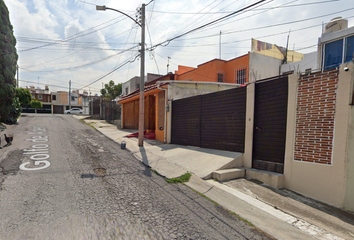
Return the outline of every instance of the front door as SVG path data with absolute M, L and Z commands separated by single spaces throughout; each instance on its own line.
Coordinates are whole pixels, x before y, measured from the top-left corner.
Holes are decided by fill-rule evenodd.
M 284 165 L 285 144 L 286 136 L 287 110 L 288 98 L 288 76 L 272 80 L 256 83 L 255 90 L 255 103 L 253 145 L 253 160 L 252 162 L 253 168 L 274 172 L 283 173 Z

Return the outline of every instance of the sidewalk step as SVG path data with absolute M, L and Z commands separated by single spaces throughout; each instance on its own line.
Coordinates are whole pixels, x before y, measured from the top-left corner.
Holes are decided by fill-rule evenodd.
M 242 178 L 245 176 L 245 169 L 241 168 L 235 168 L 231 169 L 226 169 L 222 170 L 214 171 L 212 175 L 213 175 L 213 178 L 219 181 L 224 181 L 233 179 Z
M 253 169 L 247 168 L 246 169 L 246 178 L 250 179 L 254 179 L 262 182 L 272 187 L 277 188 L 283 188 L 284 186 L 284 174 L 277 173 L 260 170 L 252 168 Z

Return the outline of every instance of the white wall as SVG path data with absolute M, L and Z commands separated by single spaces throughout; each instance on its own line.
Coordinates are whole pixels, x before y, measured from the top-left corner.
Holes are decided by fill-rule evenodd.
M 311 69 L 313 70 L 318 69 L 320 68 L 318 64 L 318 53 L 316 52 L 311 52 L 313 53 L 304 54 L 304 59 L 300 61 L 286 64 L 281 65 L 281 74 L 283 74 L 285 72 L 294 71 L 294 73 L 304 73 L 306 69 Z
M 271 57 L 270 57 L 253 52 L 249 52 L 249 82 L 254 82 L 254 81 L 263 79 L 271 77 L 278 76 L 279 74 L 280 68 L 282 61 L 282 60 Z

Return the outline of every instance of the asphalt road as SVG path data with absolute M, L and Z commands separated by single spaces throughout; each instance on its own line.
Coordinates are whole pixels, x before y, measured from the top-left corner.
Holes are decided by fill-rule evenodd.
M 0 239 L 270 239 L 265 235 L 222 208 L 215 205 L 183 184 L 170 184 L 135 159 L 129 151 L 120 149 L 119 145 L 92 128 L 82 123 L 71 116 L 59 115 L 25 114 L 20 120 L 18 125 L 9 126 L 5 133 L 15 134 L 13 144 L 0 150 L 0 165 L 2 172 L 0 179 Z M 3 147 L 4 138 L 1 134 Z

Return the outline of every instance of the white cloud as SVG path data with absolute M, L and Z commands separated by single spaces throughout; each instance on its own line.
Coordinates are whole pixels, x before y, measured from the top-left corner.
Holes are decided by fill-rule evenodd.
M 140 42 L 140 29 L 132 20 L 121 14 L 113 11 L 96 11 L 95 6 L 80 0 L 69 1 L 65 0 L 49 1 L 39 0 L 5 0 L 18 42 L 18 50 L 45 45 L 55 39 L 62 39 L 69 38 L 77 33 L 86 34 L 67 42 L 26 52 L 20 52 L 20 66 L 24 68 L 33 66 L 32 70 L 64 69 L 89 63 L 105 58 L 137 44 Z M 321 32 L 320 24 L 338 16 L 347 17 L 353 17 L 353 10 L 332 15 L 330 13 L 346 10 L 351 6 L 352 0 L 341 0 L 341 5 L 337 2 L 297 6 L 293 5 L 310 3 L 307 1 L 277 0 L 259 7 L 263 10 L 246 12 L 223 22 L 170 42 L 166 47 L 160 46 L 155 49 L 153 53 L 146 53 L 146 72 L 152 72 L 157 73 L 156 60 L 160 73 L 165 74 L 167 70 L 167 56 L 171 57 L 169 71 L 177 70 L 177 65 L 196 66 L 219 56 L 219 32 L 222 31 L 222 58 L 227 60 L 247 53 L 250 49 L 251 44 L 250 39 L 254 38 L 282 46 L 286 45 L 288 32 L 291 28 L 289 48 L 304 48 L 316 44 Z M 153 46 L 157 44 L 230 13 L 250 4 L 248 0 L 201 1 L 197 0 L 171 0 L 169 1 L 155 1 L 146 7 L 146 16 Z M 27 72 L 23 68 L 19 77 L 29 81 L 37 82 L 39 76 L 43 83 L 55 85 L 67 84 L 68 80 L 85 85 L 96 80 L 103 75 L 126 61 L 138 53 L 136 49 L 91 65 L 66 71 L 46 72 Z M 130 78 L 140 74 L 140 62 L 136 61 L 126 65 L 112 74 L 92 85 L 93 88 L 100 88 L 102 83 L 112 79 L 116 82 L 125 82 Z M 105 0 L 96 3 L 120 10 L 134 17 L 137 8 L 141 6 L 142 0 L 123 1 Z M 268 28 L 266 26 L 315 17 L 328 14 L 328 16 L 307 21 Z M 20 36 L 28 37 L 38 42 L 25 42 Z M 146 45 L 150 47 L 150 38 L 146 28 Z M 272 9 L 268 8 L 286 4 L 294 6 Z M 318 27 L 297 31 L 298 29 L 318 24 Z M 315 47 L 301 50 L 301 52 L 315 51 Z M 186 14 L 201 12 L 210 12 L 214 14 Z M 349 18 L 349 27 L 354 25 L 353 18 Z M 240 31 L 258 27 L 260 29 L 249 31 Z M 155 60 L 150 58 L 155 55 Z M 180 12 L 175 14 L 170 12 Z

